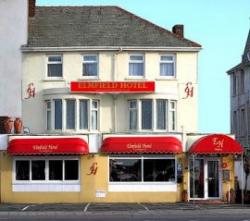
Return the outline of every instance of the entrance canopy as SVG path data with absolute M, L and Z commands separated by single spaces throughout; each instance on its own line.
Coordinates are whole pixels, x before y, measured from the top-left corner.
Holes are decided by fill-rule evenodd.
M 8 148 L 8 153 L 12 155 L 60 155 L 64 154 L 71 155 L 75 155 L 88 154 L 89 150 L 88 149 L 88 144 L 83 139 L 77 138 L 22 138 L 14 139 L 10 141 Z
M 194 154 L 242 154 L 244 150 L 238 142 L 232 138 L 226 135 L 220 134 L 213 134 L 211 135 L 205 136 L 199 139 L 193 144 L 189 150 L 189 153 Z
M 167 137 L 163 136 L 159 137 L 160 136 L 156 137 L 110 137 L 105 139 L 101 147 L 101 151 L 107 153 L 121 153 L 125 154 L 132 153 L 158 153 L 177 154 L 182 152 L 182 147 L 181 143 L 177 138 L 173 137 Z

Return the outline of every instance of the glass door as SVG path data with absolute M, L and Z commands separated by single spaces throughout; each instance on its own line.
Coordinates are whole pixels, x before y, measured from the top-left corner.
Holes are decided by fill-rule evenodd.
M 218 198 L 220 197 L 219 178 L 219 161 L 213 160 L 208 160 L 207 163 L 207 184 L 208 194 L 208 198 Z
M 190 165 L 190 198 L 204 198 L 204 159 L 196 159 L 194 160 L 190 160 L 189 167 Z

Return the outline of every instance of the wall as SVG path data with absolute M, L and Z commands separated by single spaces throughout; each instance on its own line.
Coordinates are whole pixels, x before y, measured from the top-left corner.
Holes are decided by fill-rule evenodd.
M 147 80 L 155 81 L 156 87 L 155 93 L 151 94 L 132 94 L 126 95 L 118 94 L 113 96 L 105 94 L 98 95 L 76 94 L 70 94 L 68 90 L 71 81 L 87 80 L 82 77 L 82 53 L 76 52 L 67 52 L 63 53 L 63 78 L 58 80 L 53 80 L 46 78 L 46 68 L 47 54 L 39 52 L 35 53 L 24 52 L 23 61 L 23 70 L 24 74 L 22 88 L 23 93 L 22 96 L 24 126 L 28 127 L 32 133 L 45 133 L 45 107 L 44 100 L 47 98 L 54 98 L 58 96 L 65 98 L 80 96 L 84 97 L 97 98 L 101 99 L 101 117 L 105 116 L 102 120 L 100 132 L 123 132 L 128 130 L 128 120 L 127 113 L 128 107 L 127 100 L 131 98 L 161 98 L 177 100 L 177 131 L 196 132 L 198 115 L 197 106 L 198 101 L 197 72 L 197 52 L 180 52 L 176 53 L 176 78 L 164 78 L 159 76 L 159 59 L 162 52 L 145 52 L 145 76 L 142 78 L 128 77 L 128 71 L 129 53 L 125 51 L 121 52 L 99 52 L 99 76 L 97 80 L 106 81 L 136 81 Z M 29 83 L 34 83 L 36 92 L 36 96 L 25 100 L 27 87 Z M 185 90 L 187 82 L 192 82 L 194 92 L 194 96 L 185 99 L 186 95 Z M 37 117 L 31 117 L 35 113 Z M 117 104 L 115 111 L 113 107 Z M 56 88 L 60 89 L 56 93 Z M 51 89 L 49 93 L 46 92 Z
M 0 80 L 0 116 L 10 116 L 21 117 L 21 86 L 22 68 L 21 70 L 22 62 L 21 53 L 20 49 L 21 45 L 26 44 L 27 38 L 27 0 L 1 0 L 0 3 L 0 49 Z

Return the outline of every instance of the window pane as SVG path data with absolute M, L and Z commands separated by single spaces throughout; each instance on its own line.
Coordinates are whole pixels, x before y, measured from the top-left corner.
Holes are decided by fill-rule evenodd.
M 144 129 L 152 129 L 152 100 L 142 100 L 141 103 L 141 109 L 142 113 L 141 116 L 142 114 L 141 118 L 142 117 L 141 121 L 142 123 L 141 128 Z
M 67 100 L 66 103 L 66 111 L 67 115 L 66 126 L 67 129 L 75 129 L 75 100 Z
M 79 168 L 78 164 L 78 160 L 65 160 L 65 180 L 78 180 L 78 175 L 79 173 L 78 168 Z
M 96 115 L 98 115 L 97 111 L 92 111 L 91 118 L 91 126 L 92 130 L 97 130 L 97 120 L 98 116 Z
M 139 159 L 110 159 L 110 181 L 119 182 L 132 182 L 141 181 L 141 160 Z
M 137 101 L 135 100 L 131 100 L 133 101 L 129 101 L 129 107 L 132 108 L 136 108 L 137 106 Z
M 83 57 L 83 60 L 86 61 L 91 61 L 96 62 L 97 60 L 97 56 L 95 55 L 87 55 Z
M 55 102 L 55 129 L 62 129 L 62 100 L 58 99 L 57 99 L 53 102 Z
M 175 181 L 175 160 L 173 159 L 145 159 L 144 162 L 144 181 L 149 182 L 153 182 L 151 181 L 158 182 L 162 182 Z
M 63 173 L 62 160 L 50 160 L 49 163 L 49 180 L 63 180 Z
M 131 129 L 137 129 L 137 110 L 130 110 L 129 115 L 130 113 L 129 118 L 129 129 L 133 130 Z
M 163 76 L 174 76 L 174 64 L 172 63 L 161 63 L 160 66 L 160 75 Z
M 141 55 L 131 55 L 130 58 L 131 61 L 143 61 L 143 56 Z
M 97 63 L 84 63 L 83 66 L 83 76 L 97 76 Z
M 143 76 L 144 74 L 144 64 L 142 63 L 130 63 L 129 66 L 129 75 L 132 76 Z
M 29 175 L 30 171 L 29 166 L 29 161 L 23 161 L 19 160 L 17 161 L 16 162 L 16 180 L 29 180 Z
M 86 100 L 80 100 L 80 114 L 79 112 L 80 116 L 80 129 L 88 129 L 88 101 Z
M 62 64 L 48 64 L 48 77 L 62 77 Z
M 173 59 L 174 61 L 173 56 L 161 56 L 161 61 L 173 61 Z
M 32 180 L 45 180 L 45 161 L 41 160 L 34 160 L 36 161 L 32 161 Z
M 167 104 L 166 100 L 157 100 L 157 129 L 166 129 L 166 102 Z
M 61 62 L 62 61 L 62 57 L 60 56 L 49 56 L 48 59 L 49 62 Z

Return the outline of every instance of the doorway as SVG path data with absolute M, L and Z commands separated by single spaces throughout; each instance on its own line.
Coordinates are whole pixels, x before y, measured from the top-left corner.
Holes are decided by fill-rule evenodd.
M 197 199 L 201 200 L 202 199 L 220 199 L 221 197 L 221 177 L 220 160 L 218 159 L 194 158 L 196 159 L 190 159 L 189 162 L 189 195 L 190 199 L 194 200 Z

